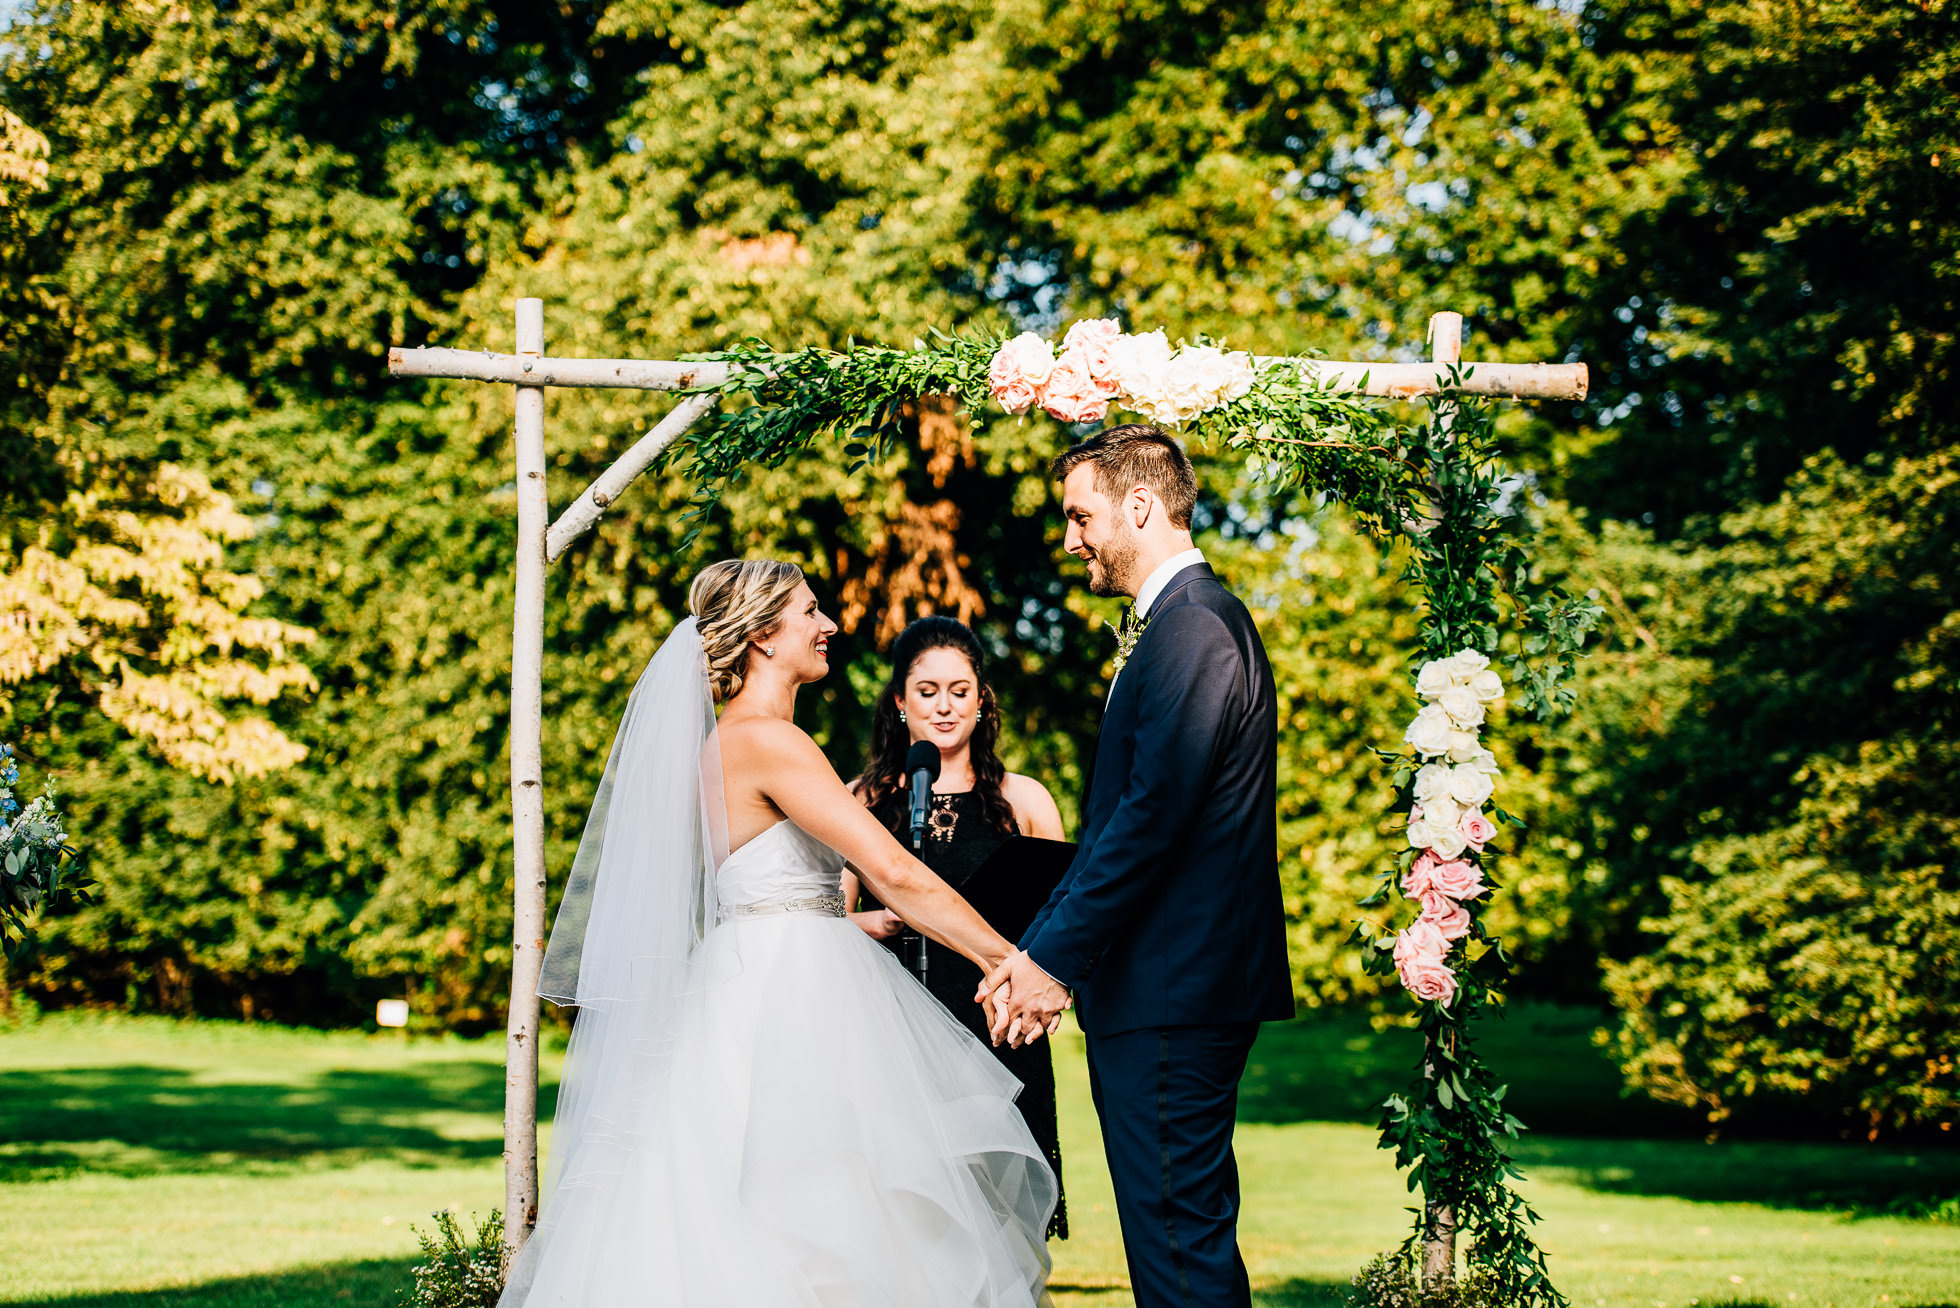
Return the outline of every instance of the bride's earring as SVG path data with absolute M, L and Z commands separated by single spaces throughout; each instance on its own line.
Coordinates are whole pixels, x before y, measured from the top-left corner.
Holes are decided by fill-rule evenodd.
M 775 649 L 773 645 L 763 647 L 763 652 L 766 657 L 774 657 L 775 653 Z

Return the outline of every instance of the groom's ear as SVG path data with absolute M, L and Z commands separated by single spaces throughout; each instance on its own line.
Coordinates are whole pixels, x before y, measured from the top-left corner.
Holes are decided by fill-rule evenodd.
M 1144 486 L 1136 486 L 1130 491 L 1125 504 L 1134 528 L 1141 528 L 1147 524 L 1153 511 L 1162 508 L 1150 490 Z

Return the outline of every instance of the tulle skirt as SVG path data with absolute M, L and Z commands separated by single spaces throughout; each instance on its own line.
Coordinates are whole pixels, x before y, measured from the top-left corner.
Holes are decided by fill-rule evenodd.
M 1056 1181 L 1012 1101 L 1021 1087 L 895 960 L 848 921 L 818 913 L 737 918 L 711 931 L 690 962 L 690 987 L 658 1085 L 646 1087 L 599 1147 L 589 1139 L 577 1147 L 610 1158 L 568 1158 L 536 1233 L 514 1266 L 500 1308 L 612 1308 L 617 1305 L 705 1308 L 1007 1308 L 1047 1303 L 1045 1228 L 1056 1197 Z M 588 1013 L 574 1035 L 563 1093 L 579 1094 L 580 1044 Z

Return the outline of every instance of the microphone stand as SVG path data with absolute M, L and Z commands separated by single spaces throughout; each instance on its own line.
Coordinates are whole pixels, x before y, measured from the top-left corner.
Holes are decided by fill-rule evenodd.
M 922 986 L 926 986 L 928 973 L 927 939 L 907 925 L 901 936 L 901 949 L 907 965 Z M 923 851 L 923 831 L 914 831 L 911 836 L 912 849 L 916 857 Z
M 905 762 L 905 775 L 909 794 L 910 836 L 914 857 L 921 856 L 930 814 L 931 786 L 941 771 L 941 755 L 931 742 L 919 741 L 910 745 Z M 927 977 L 927 957 L 926 940 L 921 934 L 908 930 L 901 937 L 901 946 L 909 967 L 923 986 Z

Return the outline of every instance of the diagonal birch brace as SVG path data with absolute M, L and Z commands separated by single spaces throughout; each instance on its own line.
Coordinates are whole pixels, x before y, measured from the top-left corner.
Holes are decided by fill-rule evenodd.
M 552 524 L 545 537 L 546 562 L 554 562 L 572 542 L 591 528 L 627 488 L 664 450 L 702 418 L 717 407 L 717 396 L 704 394 L 685 397 L 658 424 L 609 467 Z

